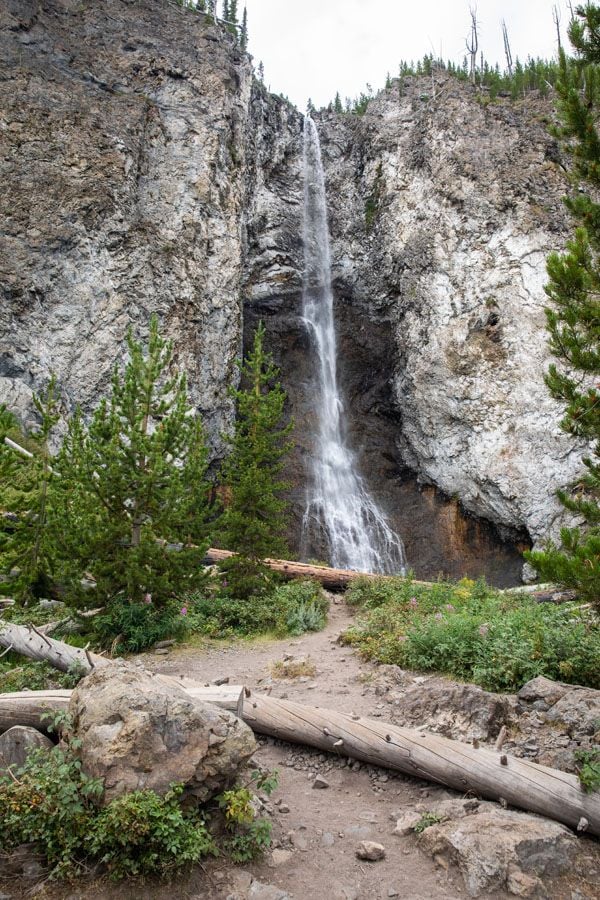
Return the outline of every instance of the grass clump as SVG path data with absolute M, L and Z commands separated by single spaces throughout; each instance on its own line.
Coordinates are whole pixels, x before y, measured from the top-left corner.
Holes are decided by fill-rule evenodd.
M 270 666 L 270 670 L 273 677 L 281 679 L 292 679 L 305 676 L 312 677 L 316 674 L 316 667 L 313 661 L 309 658 L 298 658 L 300 659 L 280 660 L 273 662 Z
M 345 642 L 358 647 L 367 658 L 421 671 L 439 671 L 495 691 L 514 691 L 538 675 L 571 683 L 600 687 L 600 672 L 597 662 L 600 657 L 600 627 L 592 611 L 578 609 L 575 604 L 539 604 L 524 595 L 498 593 L 483 583 L 464 579 L 457 583 L 440 582 L 431 586 L 417 585 L 409 579 L 356 579 L 347 592 L 348 601 L 362 610 L 358 622 L 344 636 Z
M 265 581 L 265 591 L 244 599 L 231 587 L 227 578 L 222 578 L 215 591 L 190 594 L 185 601 L 188 626 L 190 630 L 212 638 L 228 638 L 236 636 L 250 636 L 263 633 L 271 633 L 279 636 L 300 634 L 306 631 L 319 630 L 325 626 L 329 602 L 319 583 L 308 580 L 301 580 L 273 586 L 270 581 Z

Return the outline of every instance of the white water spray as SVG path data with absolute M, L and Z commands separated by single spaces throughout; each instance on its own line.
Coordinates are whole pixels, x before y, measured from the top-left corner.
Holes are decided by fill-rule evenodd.
M 400 537 L 393 531 L 356 470 L 353 454 L 347 445 L 344 433 L 343 406 L 338 389 L 336 366 L 336 339 L 333 312 L 333 298 L 325 187 L 319 139 L 314 121 L 307 115 L 304 121 L 303 165 L 304 187 L 303 243 L 304 248 L 303 315 L 316 355 L 316 376 L 317 438 L 313 462 L 312 483 L 309 487 L 303 522 L 302 546 L 305 552 L 311 547 L 328 546 L 331 566 L 384 574 L 402 573 L 405 568 L 404 548 Z

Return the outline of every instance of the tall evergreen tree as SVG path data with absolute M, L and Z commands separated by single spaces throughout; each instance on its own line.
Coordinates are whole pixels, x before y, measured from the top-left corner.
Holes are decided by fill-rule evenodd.
M 231 392 L 236 404 L 236 419 L 233 434 L 228 438 L 231 453 L 224 464 L 222 477 L 228 500 L 222 519 L 221 539 L 226 547 L 236 552 L 240 557 L 227 562 L 224 567 L 233 577 L 238 576 L 236 589 L 244 582 L 241 591 L 247 594 L 257 593 L 266 574 L 259 563 L 264 557 L 285 555 L 286 503 L 281 497 L 286 485 L 280 478 L 284 455 L 292 448 L 289 439 L 292 425 L 282 425 L 285 397 L 284 391 L 276 380 L 279 374 L 264 346 L 265 329 L 261 322 L 255 333 L 252 349 L 243 363 L 239 363 L 242 384 L 240 388 Z
M 0 585 L 3 593 L 11 593 L 14 598 L 26 603 L 49 590 L 53 565 L 48 520 L 51 485 L 54 475 L 50 461 L 49 438 L 59 418 L 59 398 L 56 386 L 56 380 L 53 375 L 46 390 L 33 399 L 41 422 L 38 429 L 25 435 L 19 428 L 16 419 L 6 408 L 0 407 L 0 571 L 5 579 Z M 7 436 L 31 454 L 25 457 L 4 442 Z
M 158 609 L 191 585 L 197 586 L 206 545 L 208 494 L 206 475 L 207 456 L 201 422 L 189 406 L 185 375 L 171 374 L 173 346 L 159 335 L 157 317 L 152 317 L 147 348 L 128 334 L 129 359 L 123 370 L 115 366 L 110 399 L 101 402 L 87 425 L 78 412 L 70 421 L 68 432 L 55 464 L 60 476 L 55 482 L 54 523 L 64 573 L 76 605 L 110 605 L 114 600 L 128 604 L 151 602 Z M 97 586 L 83 594 L 80 581 L 83 572 L 89 573 Z
M 246 51 L 248 47 L 248 24 L 247 9 L 244 5 L 240 35 L 240 44 L 242 49 Z
M 528 553 L 528 558 L 543 577 L 576 588 L 583 598 L 600 604 L 600 204 L 597 200 L 600 183 L 600 135 L 597 126 L 600 114 L 600 8 L 590 4 L 579 9 L 569 28 L 569 35 L 577 55 L 569 60 L 561 50 L 558 109 L 561 124 L 557 131 L 572 161 L 572 175 L 577 191 L 565 201 L 578 227 L 564 254 L 551 254 L 547 267 L 550 280 L 546 288 L 551 304 L 546 311 L 551 350 L 559 362 L 551 365 L 545 381 L 553 397 L 565 403 L 565 413 L 561 425 L 566 432 L 591 443 L 592 453 L 583 459 L 584 472 L 574 485 L 558 494 L 564 506 L 579 516 L 584 524 L 579 528 L 564 528 L 561 532 L 561 547 L 550 545 L 546 552 Z
M 339 92 L 339 91 L 337 91 L 334 100 L 334 111 L 339 114 L 343 113 L 344 110 Z
M 228 22 L 230 18 L 230 0 L 223 0 L 222 9 L 222 19 L 226 22 Z

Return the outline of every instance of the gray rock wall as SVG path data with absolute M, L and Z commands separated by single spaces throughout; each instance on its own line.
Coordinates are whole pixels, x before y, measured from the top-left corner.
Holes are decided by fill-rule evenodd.
M 87 413 L 107 388 L 113 364 L 123 358 L 127 327 L 143 336 L 151 312 L 157 312 L 188 374 L 192 399 L 205 420 L 215 457 L 223 453 L 221 436 L 233 417 L 226 387 L 234 381 L 243 338 L 262 317 L 289 396 L 288 413 L 296 419 L 297 450 L 289 466 L 296 537 L 303 503 L 315 400 L 310 391 L 311 360 L 301 317 L 302 116 L 253 79 L 251 62 L 221 29 L 165 0 L 105 0 L 101 3 L 3 1 L 0 11 L 0 301 L 0 400 L 31 418 L 31 399 L 55 371 L 68 408 L 79 402 Z M 515 579 L 519 553 L 505 550 L 486 526 L 464 516 L 460 507 L 500 527 L 503 533 L 538 540 L 557 527 L 562 513 L 552 493 L 578 470 L 580 454 L 558 428 L 560 409 L 549 399 L 541 376 L 548 363 L 543 313 L 546 254 L 564 245 L 568 225 L 560 200 L 566 185 L 556 146 L 546 132 L 550 102 L 531 99 L 486 105 L 469 86 L 439 76 L 433 96 L 430 82 L 409 80 L 374 99 L 364 116 L 319 116 L 330 208 L 341 371 L 350 439 L 374 491 L 407 541 L 410 561 L 420 574 L 510 571 Z

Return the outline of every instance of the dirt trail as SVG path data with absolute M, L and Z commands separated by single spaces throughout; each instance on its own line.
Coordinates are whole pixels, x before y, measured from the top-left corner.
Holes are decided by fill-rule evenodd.
M 270 860 L 246 868 L 261 882 L 276 886 L 297 900 L 382 900 L 396 896 L 413 900 L 457 900 L 466 896 L 461 874 L 437 865 L 416 847 L 416 837 L 398 837 L 392 834 L 397 816 L 414 809 L 425 811 L 436 801 L 455 795 L 424 782 L 341 759 L 302 747 L 263 738 L 256 758 L 265 766 L 280 770 L 280 786 L 273 798 L 275 844 L 286 849 L 275 853 L 276 865 Z M 222 677 L 257 690 L 271 690 L 271 695 L 343 711 L 385 718 L 387 705 L 377 694 L 374 679 L 375 667 L 360 660 L 357 654 L 337 642 L 338 636 L 353 620 L 346 606 L 336 598 L 332 604 L 326 630 L 284 640 L 246 643 L 200 649 L 182 648 L 163 658 L 151 655 L 142 658 L 148 667 L 166 674 L 183 674 L 206 682 Z M 269 665 L 289 655 L 311 658 L 316 668 L 315 676 L 281 680 L 271 677 Z M 377 863 L 361 862 L 354 856 L 358 842 L 367 839 L 384 844 L 387 858 Z M 211 877 L 217 897 L 227 897 L 237 882 L 218 870 Z M 330 787 L 321 791 L 311 787 L 316 774 L 324 775 Z M 238 873 L 237 885 L 243 898 L 248 879 Z M 228 879 L 221 891 L 218 886 L 220 877 Z M 504 892 L 488 897 L 509 897 Z

